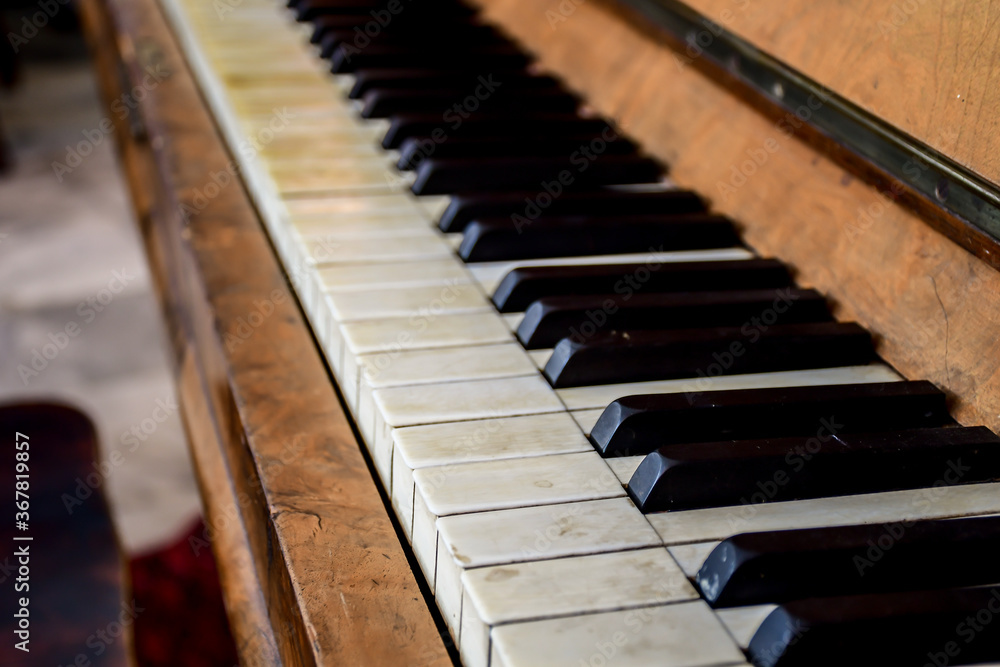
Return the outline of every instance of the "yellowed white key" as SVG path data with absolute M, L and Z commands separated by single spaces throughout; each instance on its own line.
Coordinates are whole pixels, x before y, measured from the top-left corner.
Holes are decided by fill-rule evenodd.
M 504 624 L 635 608 L 698 599 L 698 594 L 663 548 L 656 548 L 471 569 L 462 573 L 464 595 L 459 643 L 463 664 L 467 667 L 485 667 L 489 662 L 491 630 Z
M 711 609 L 704 602 L 692 601 L 643 608 L 503 625 L 492 631 L 493 645 L 491 667 L 574 667 L 604 665 L 620 667 L 695 667 L 748 666 L 743 655 Z
M 411 539 L 413 520 L 414 471 L 432 467 L 435 471 L 428 475 L 428 484 L 441 484 L 452 467 L 467 463 L 523 458 L 555 454 L 593 451 L 591 444 L 583 437 L 570 417 L 565 412 L 475 420 L 397 428 L 393 433 L 392 502 L 407 538 Z
M 466 569 L 571 556 L 613 552 L 661 545 L 659 537 L 628 498 L 613 498 L 557 505 L 551 505 L 444 517 L 437 520 L 438 542 L 435 571 L 426 575 L 434 587 L 435 599 L 453 636 L 458 633 L 463 593 L 462 574 Z M 417 530 L 416 519 L 419 508 L 415 506 L 415 535 Z

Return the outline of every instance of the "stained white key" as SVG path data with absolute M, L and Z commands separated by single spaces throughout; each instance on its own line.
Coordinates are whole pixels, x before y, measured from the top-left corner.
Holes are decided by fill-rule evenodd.
M 410 349 L 424 349 L 508 342 L 512 340 L 510 332 L 496 313 L 485 312 L 481 313 L 429 315 L 425 317 L 398 318 L 347 323 L 341 327 L 349 352 L 356 355 L 384 352 L 391 353 L 396 351 Z
M 717 540 L 712 542 L 700 543 L 671 546 L 668 550 L 688 577 L 694 578 L 714 548 L 720 544 Z
M 390 387 L 373 390 L 372 395 L 374 403 L 374 442 L 369 441 L 377 468 L 387 488 L 391 488 L 391 462 L 393 458 L 393 433 L 396 428 L 415 425 L 560 412 L 562 407 L 552 390 L 540 375 L 444 383 L 420 386 Z
M 607 611 L 613 611 L 697 599 L 698 594 L 663 548 L 632 551 L 541 561 L 468 570 L 462 574 L 464 594 L 459 644 L 464 666 L 473 667 L 488 665 L 491 629 L 502 624 Z
M 644 458 L 643 456 L 631 456 L 627 457 L 622 457 L 610 458 L 605 460 L 612 472 L 623 486 L 627 486 L 628 482 Z
M 507 625 L 496 628 L 492 634 L 495 650 L 504 667 L 577 667 L 602 664 L 620 667 L 703 667 L 727 665 L 746 665 L 744 656 L 710 608 L 702 601 L 682 603 Z
M 393 431 L 393 445 L 392 502 L 407 538 L 412 537 L 414 491 L 413 470 L 435 467 L 430 483 L 436 483 L 452 466 L 482 461 L 490 461 L 565 453 L 593 451 L 591 444 L 583 437 L 570 417 L 564 411 L 547 414 L 466 421 L 400 428 Z
M 462 596 L 461 574 L 464 569 L 546 559 L 626 550 L 660 545 L 659 537 L 627 497 L 573 503 L 450 516 L 437 519 L 438 543 L 434 583 L 436 600 L 452 633 L 457 632 Z
M 496 379 L 532 375 L 535 369 L 524 352 L 516 343 L 491 345 L 403 351 L 393 355 L 381 354 L 365 355 L 357 358 L 360 371 L 358 391 L 357 421 L 365 438 L 370 441 L 374 438 L 375 418 L 374 390 L 392 387 L 411 387 L 411 392 L 424 392 L 422 385 L 461 381 Z

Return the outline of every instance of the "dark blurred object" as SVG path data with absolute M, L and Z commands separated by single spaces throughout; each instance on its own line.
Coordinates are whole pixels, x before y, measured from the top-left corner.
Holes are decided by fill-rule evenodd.
M 177 665 L 188 667 L 232 667 L 239 664 L 237 652 L 228 624 L 214 558 L 207 539 L 204 525 L 200 521 L 174 543 L 158 551 L 134 558 L 131 563 L 132 590 L 138 605 L 146 609 L 137 619 L 135 627 L 136 656 L 141 667 L 173 667 Z
M 105 477 L 96 461 L 96 436 L 91 422 L 80 411 L 54 404 L 23 404 L 0 407 L 0 486 L 7 514 L 0 517 L 0 633 L 5 639 L 0 644 L 0 665 L 55 665 L 88 664 L 103 667 L 127 665 L 130 635 L 137 609 L 124 596 L 124 568 L 103 492 Z M 14 614 L 23 614 L 20 599 L 27 598 L 29 654 L 14 648 L 24 638 L 14 634 L 23 624 Z M 19 489 L 29 500 L 24 510 L 14 506 L 25 499 L 15 494 Z M 18 462 L 27 464 L 27 469 L 17 470 Z M 29 475 L 17 481 L 17 474 Z M 28 515 L 14 516 L 22 510 Z

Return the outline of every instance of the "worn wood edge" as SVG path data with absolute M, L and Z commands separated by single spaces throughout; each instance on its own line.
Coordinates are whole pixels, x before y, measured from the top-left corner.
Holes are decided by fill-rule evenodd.
M 937 190 L 940 185 L 931 172 L 914 179 L 911 174 L 893 174 L 855 150 L 856 147 L 840 144 L 809 123 L 793 130 L 793 135 L 871 186 L 885 191 L 895 183 L 897 188 L 892 193 L 893 202 L 909 208 L 929 225 L 995 269 L 1000 270 L 1000 239 L 994 237 L 981 225 L 964 218 L 925 193 L 921 193 L 918 188 Z M 687 44 L 680 41 L 623 0 L 595 0 L 616 15 L 621 16 L 638 30 L 652 39 L 667 44 L 693 68 L 705 76 L 718 82 L 747 105 L 775 123 L 789 112 L 772 100 L 768 94 L 752 87 L 725 68 L 704 57 L 692 58 L 686 52 Z M 983 188 L 986 193 L 998 191 L 996 186 L 974 171 L 968 170 L 963 176 L 975 182 L 974 188 Z M 933 150 L 916 137 L 895 129 L 900 141 L 921 147 L 930 161 Z M 837 95 L 834 91 L 814 82 L 824 95 Z M 948 167 L 960 171 L 967 168 L 957 162 Z M 868 113 L 844 97 L 847 104 L 856 106 L 862 114 Z
M 193 341 L 217 432 L 222 433 L 237 492 L 252 500 L 243 510 L 252 552 L 282 662 L 289 664 L 451 664 L 398 540 L 312 340 L 242 186 L 225 188 L 202 208 L 195 201 L 209 171 L 229 165 L 226 152 L 158 10 L 149 0 L 127 4 L 109 0 L 117 31 L 129 34 L 153 20 L 155 40 L 177 72 L 148 96 L 140 111 L 154 148 L 157 174 L 170 201 L 159 212 L 168 222 L 167 265 L 177 269 L 167 277 L 172 290 L 162 295 L 172 321 L 180 323 L 173 347 L 179 356 L 185 340 Z M 255 302 L 277 293 L 286 296 L 250 337 L 223 351 L 225 336 L 233 336 Z M 302 398 L 291 410 L 273 403 L 274 380 Z M 186 228 L 181 224 L 181 204 L 198 211 Z M 343 547 L 342 570 L 336 571 L 336 546 Z M 250 280 L 240 269 L 241 262 L 255 268 Z M 370 589 L 353 590 L 361 582 Z
M 201 377 L 194 363 L 193 349 L 172 356 L 183 422 L 202 497 L 206 526 L 204 538 L 210 542 L 217 565 L 226 604 L 227 616 L 243 665 L 280 665 L 259 582 L 254 574 L 246 528 L 239 513 L 239 503 L 222 455 L 222 445 L 212 417 L 207 410 L 208 400 Z M 171 269 L 165 256 L 167 240 L 162 235 L 162 229 L 153 224 L 155 200 L 152 190 L 158 182 L 148 144 L 132 134 L 127 117 L 113 116 L 119 159 L 125 173 L 154 281 L 171 330 L 172 350 L 177 351 L 184 346 L 182 324 L 170 314 L 175 310 L 168 301 L 181 296 L 169 288 Z M 85 31 L 89 39 L 99 85 L 108 106 L 123 95 L 119 66 L 134 75 L 135 63 L 127 64 L 123 53 L 135 54 L 128 35 L 116 33 L 105 8 L 95 0 L 84 0 L 79 7 Z
M 676 53 L 602 3 L 562 3 L 557 0 L 475 0 L 487 16 L 538 56 L 541 67 L 560 76 L 594 108 L 614 120 L 649 152 L 670 165 L 673 180 L 712 198 L 715 209 L 736 219 L 750 245 L 764 255 L 776 256 L 795 266 L 801 284 L 819 289 L 832 300 L 839 318 L 856 320 L 874 333 L 879 353 L 905 376 L 930 379 L 950 394 L 953 413 L 962 422 L 1000 428 L 1000 344 L 993 333 L 1000 328 L 1000 274 L 927 225 L 926 219 L 895 203 L 895 193 L 861 181 L 828 156 L 780 130 L 772 119 L 743 103 L 721 82 L 708 79 L 698 68 L 679 62 Z M 759 164 L 750 163 L 740 185 L 730 183 L 752 154 L 766 156 Z

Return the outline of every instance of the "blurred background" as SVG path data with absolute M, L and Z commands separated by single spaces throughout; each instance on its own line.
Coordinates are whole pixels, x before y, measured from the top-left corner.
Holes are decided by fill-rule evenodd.
M 155 608 L 137 618 L 134 628 L 139 637 L 122 639 L 128 658 L 140 664 L 232 665 L 236 659 L 222 635 L 227 634 L 209 549 L 191 548 L 191 535 L 203 536 L 199 498 L 175 397 L 162 318 L 147 268 L 126 187 L 118 168 L 113 137 L 98 130 L 107 113 L 98 96 L 95 77 L 72 4 L 60 3 L 44 27 L 33 34 L 23 21 L 39 10 L 39 2 L 4 2 L 0 16 L 4 38 L 0 51 L 0 143 L 0 407 L 25 402 L 60 402 L 82 411 L 96 427 L 96 453 L 67 479 L 88 481 L 81 487 L 55 486 L 50 494 L 82 500 L 89 487 L 105 494 L 120 548 L 126 595 L 146 596 Z M 35 651 L 31 660 L 10 651 L 7 640 L 0 649 L 0 664 L 43 664 Z M 198 638 L 183 618 L 171 618 L 175 606 L 200 619 L 201 630 L 215 636 Z M 94 664 L 114 653 L 82 646 L 63 660 L 71 661 L 81 654 Z M 85 137 L 94 148 L 88 155 L 72 159 L 70 152 Z M 79 613 L 92 632 L 105 621 Z M 7 583 L 0 585 L 0 598 L 15 595 Z M 35 494 L 50 480 L 32 479 Z M 71 578 L 65 599 L 72 599 L 76 580 Z M 195 649 L 191 655 L 179 652 L 184 641 Z M 43 637 L 31 644 L 41 650 Z

